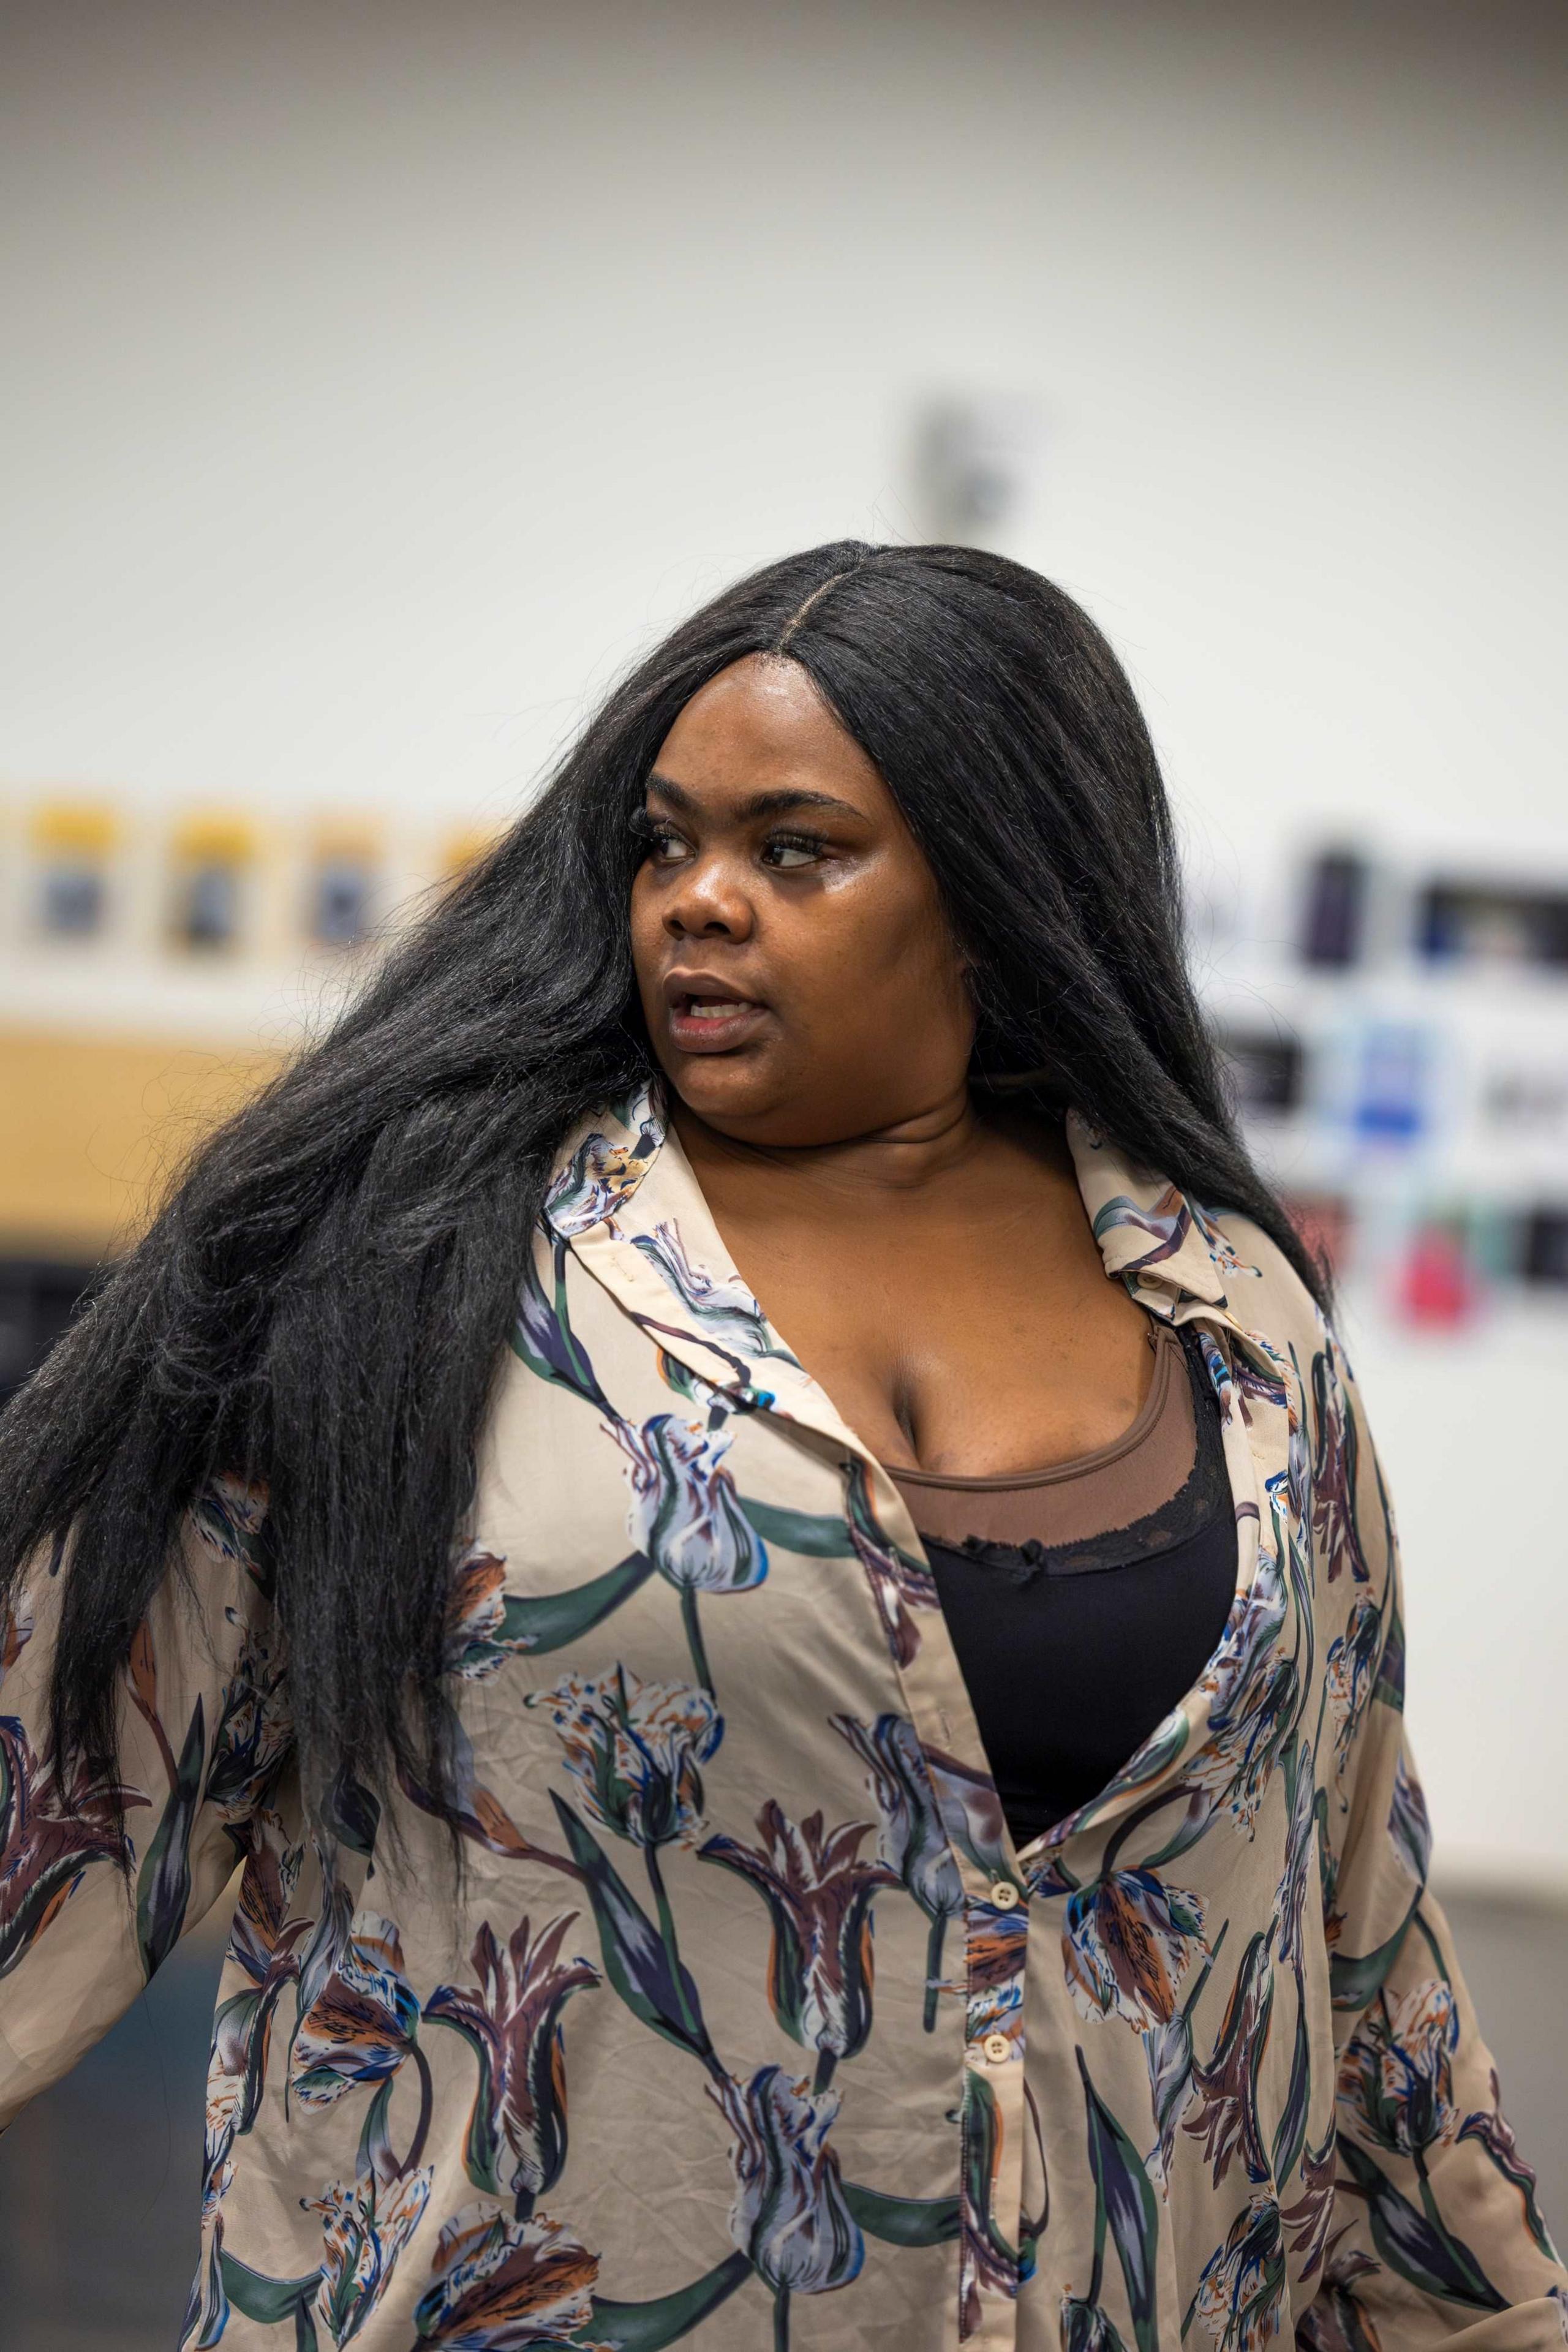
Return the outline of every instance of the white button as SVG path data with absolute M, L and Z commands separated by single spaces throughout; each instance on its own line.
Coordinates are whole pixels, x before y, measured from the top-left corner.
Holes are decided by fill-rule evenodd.
M 985 2036 L 981 2043 L 982 2054 L 991 2063 L 1001 2063 L 1006 2062 L 1011 2054 L 1011 2045 L 1008 2039 L 1004 2033 L 994 2032 Z
M 1000 1910 L 1009 1910 L 1018 1904 L 1020 1897 L 1017 1888 L 1010 1882 L 998 1881 L 992 1885 L 989 1899 L 992 1905 Z

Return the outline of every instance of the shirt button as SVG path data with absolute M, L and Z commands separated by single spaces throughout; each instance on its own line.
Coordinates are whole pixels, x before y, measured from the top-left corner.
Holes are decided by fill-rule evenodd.
M 1001 2063 L 1008 2060 L 1011 2054 L 1011 2044 L 1006 2035 L 997 2032 L 994 2032 L 984 2037 L 981 2046 L 983 2055 L 991 2063 Z
M 1019 1891 L 1011 1882 L 997 1881 L 990 1887 L 989 1899 L 994 1907 L 1005 1911 L 1016 1907 L 1020 1900 Z

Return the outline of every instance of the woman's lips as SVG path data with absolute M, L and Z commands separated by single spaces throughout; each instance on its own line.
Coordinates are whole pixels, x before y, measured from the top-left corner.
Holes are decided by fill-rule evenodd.
M 714 1053 L 727 1051 L 751 1039 L 765 1018 L 768 1008 L 753 1001 L 693 993 L 680 995 L 668 1007 L 668 1026 L 671 1041 L 680 1051 L 690 1053 Z

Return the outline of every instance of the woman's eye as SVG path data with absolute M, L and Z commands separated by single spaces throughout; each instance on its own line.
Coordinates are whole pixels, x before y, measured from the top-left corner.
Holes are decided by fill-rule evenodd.
M 655 863 L 665 864 L 676 862 L 686 847 L 678 833 L 668 824 L 640 814 L 635 824 L 635 830 L 644 844 L 647 856 Z
M 792 870 L 815 862 L 820 856 L 826 845 L 820 836 L 802 835 L 773 835 L 763 846 L 763 860 L 784 870 Z

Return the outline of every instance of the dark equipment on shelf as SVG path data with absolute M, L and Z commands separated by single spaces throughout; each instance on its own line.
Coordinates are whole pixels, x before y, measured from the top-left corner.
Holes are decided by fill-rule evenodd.
M 1316 856 L 1306 873 L 1300 950 L 1302 963 L 1317 969 L 1344 969 L 1360 962 L 1363 954 L 1368 881 L 1367 863 L 1362 856 L 1345 850 L 1328 850 Z
M 19 1387 L 65 1330 L 77 1309 L 94 1286 L 96 1268 L 51 1261 L 0 1259 L 0 1405 Z

